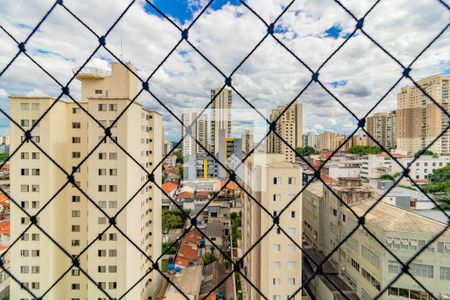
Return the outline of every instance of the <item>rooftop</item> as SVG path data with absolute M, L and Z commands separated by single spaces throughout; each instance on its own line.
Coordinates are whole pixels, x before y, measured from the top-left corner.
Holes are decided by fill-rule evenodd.
M 306 190 L 319 197 L 323 197 L 323 183 L 320 181 L 315 181 L 311 183 L 310 183 L 306 189 Z
M 446 224 L 404 209 L 382 202 L 378 202 L 370 212 L 365 216 L 366 223 L 377 227 L 385 231 L 390 231 L 414 233 L 424 233 L 435 234 L 445 229 Z M 359 216 L 363 215 L 376 201 L 377 200 L 371 200 L 373 199 L 355 203 L 350 205 L 352 210 Z M 450 228 L 443 234 L 446 235 L 450 235 Z
M 169 193 L 175 190 L 178 186 L 178 184 L 170 182 L 169 182 L 162 184 L 162 188 L 164 192 Z
M 202 270 L 202 266 L 191 266 L 191 267 L 183 269 L 182 272 L 174 276 L 172 280 L 173 284 L 175 285 L 186 294 L 191 295 L 198 295 L 200 290 Z M 169 292 L 178 293 L 178 291 L 171 285 L 168 290 Z

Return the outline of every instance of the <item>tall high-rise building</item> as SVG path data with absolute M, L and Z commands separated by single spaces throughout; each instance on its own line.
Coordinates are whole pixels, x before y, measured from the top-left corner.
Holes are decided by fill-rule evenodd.
M 388 150 L 395 149 L 396 147 L 396 120 L 395 111 L 391 112 L 382 112 L 376 113 L 366 118 L 366 127 L 369 134 L 384 147 Z M 368 145 L 373 146 L 378 146 L 371 138 L 368 138 Z
M 302 251 L 294 244 L 301 245 L 302 239 L 302 195 L 295 199 L 281 215 L 279 214 L 298 192 L 302 184 L 301 168 L 296 164 L 287 161 L 284 154 L 254 154 L 246 162 L 245 179 L 246 189 L 252 195 L 253 199 L 246 195 L 243 200 L 242 218 L 243 242 L 243 249 L 244 253 L 253 248 L 244 259 L 244 268 L 249 279 L 268 299 L 287 299 L 302 285 Z M 244 283 L 248 299 L 262 299 L 259 293 L 247 283 Z M 264 234 L 268 231 L 273 224 L 272 216 L 279 216 L 279 224 L 283 232 L 275 226 L 259 241 Z M 258 203 L 267 209 L 269 213 L 261 209 Z M 257 246 L 253 247 L 258 242 Z
M 225 138 L 231 137 L 231 117 L 232 95 L 232 91 L 225 88 L 220 92 L 220 89 L 215 89 L 211 90 L 211 99 L 216 97 L 212 103 L 211 108 L 211 151 L 214 155 L 218 151 L 219 143 L 219 134 L 221 129 L 225 130 Z M 217 93 L 221 92 L 218 96 L 217 94 Z
M 309 132 L 303 135 L 303 146 L 306 147 L 313 147 L 311 148 L 317 149 L 318 135 L 317 135 L 312 132 Z
M 296 162 L 296 157 L 295 152 L 286 144 L 288 144 L 295 149 L 303 145 L 302 137 L 303 129 L 303 120 L 302 105 L 299 103 L 294 103 L 282 114 L 286 107 L 286 105 L 279 106 L 272 110 L 269 121 L 273 122 L 281 115 L 277 122 L 275 131 L 284 139 L 282 140 L 272 132 L 270 134 L 268 138 L 268 153 L 280 154 L 284 154 L 287 160 L 291 162 Z
M 254 143 L 254 137 L 252 133 L 247 128 L 241 136 L 242 146 L 242 153 L 244 157 L 246 155 L 253 150 L 255 146 Z
M 327 130 L 323 132 L 318 136 L 317 145 L 317 149 L 320 150 L 334 150 L 336 147 L 336 142 L 337 134 L 331 131 Z
M 10 97 L 10 112 L 13 119 L 22 121 L 26 131 L 49 107 L 53 106 L 32 132 L 32 139 L 55 161 L 74 178 L 73 184 L 66 184 L 67 178 L 63 172 L 30 142 L 26 142 L 11 160 L 11 197 L 20 203 L 22 208 L 33 216 L 42 209 L 37 218 L 38 224 L 68 252 L 63 252 L 50 239 L 33 225 L 22 235 L 30 223 L 30 219 L 16 206 L 11 206 L 11 239 L 21 239 L 10 251 L 12 272 L 19 275 L 20 280 L 37 295 L 41 295 L 57 282 L 45 296 L 50 299 L 99 299 L 118 298 L 129 289 L 126 299 L 148 299 L 155 296 L 159 289 L 160 279 L 156 271 L 144 276 L 153 265 L 142 253 L 155 259 L 161 254 L 161 192 L 151 183 L 142 187 L 148 179 L 142 167 L 151 172 L 162 157 L 163 132 L 161 114 L 148 110 L 136 102 L 129 104 L 137 92 L 137 84 L 135 76 L 121 64 L 113 63 L 111 74 L 94 69 L 85 69 L 77 77 L 81 82 L 82 95 L 81 104 L 96 120 L 90 117 L 73 102 L 57 101 L 50 97 Z M 11 281 L 11 299 L 30 299 L 30 295 L 16 283 Z M 11 145 L 15 150 L 24 138 L 23 132 L 11 123 Z M 102 142 L 105 132 L 98 124 L 110 129 L 111 137 L 142 165 L 139 165 L 125 154 L 110 138 Z M 141 253 L 114 227 L 107 229 L 110 221 L 107 217 L 116 215 L 115 224 L 141 249 Z M 72 262 L 70 256 L 75 256 L 83 252 L 79 259 L 80 268 L 87 272 L 96 282 L 92 282 L 76 267 L 71 268 Z M 78 170 L 78 165 L 92 149 L 96 149 Z M 161 171 L 159 167 L 154 173 L 156 182 L 161 181 Z M 128 109 L 113 126 L 113 121 L 129 105 Z M 110 297 L 106 296 L 98 287 L 107 292 Z M 82 250 L 92 243 L 87 251 Z M 67 275 L 58 280 L 67 271 Z M 130 63 L 129 68 L 135 69 Z M 95 203 L 90 202 L 86 195 Z M 107 215 L 100 211 L 99 206 Z
M 448 125 L 449 120 L 443 111 L 437 106 L 424 94 L 415 86 L 404 86 L 397 95 L 396 124 L 396 128 L 397 148 L 410 154 L 414 154 L 429 145 Z M 447 111 L 449 111 L 449 82 L 450 76 L 439 75 L 435 75 L 417 82 L 428 95 L 429 95 Z M 438 154 L 450 154 L 450 133 L 447 132 L 430 147 L 430 150 Z
M 191 111 L 185 111 L 182 116 L 182 121 L 185 126 L 191 126 L 191 135 L 188 135 L 183 139 L 182 146 L 183 151 L 182 152 L 184 157 L 190 156 L 194 156 L 198 154 L 203 156 L 206 152 L 196 141 L 196 140 L 207 149 L 208 141 L 208 121 L 206 113 L 200 114 L 200 112 L 195 110 Z M 185 129 L 182 125 L 181 132 L 183 137 L 185 133 Z
M 0 136 L 0 144 L 4 144 L 9 146 L 10 142 L 10 137 L 8 136 Z

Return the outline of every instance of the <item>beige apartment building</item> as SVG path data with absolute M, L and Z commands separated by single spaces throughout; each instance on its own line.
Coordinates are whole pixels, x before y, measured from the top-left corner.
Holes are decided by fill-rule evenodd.
M 220 142 L 220 134 L 221 130 L 225 130 L 225 138 L 231 137 L 231 116 L 232 96 L 232 92 L 230 89 L 224 88 L 221 92 L 219 88 L 211 90 L 211 100 L 215 97 L 214 101 L 212 102 L 211 109 L 211 147 L 210 151 L 214 154 L 217 154 Z M 220 93 L 217 97 L 215 96 L 220 92 Z
M 327 130 L 319 134 L 317 141 L 317 150 L 328 150 L 332 151 L 332 150 L 336 149 L 336 144 L 337 134 L 331 131 Z
M 50 97 L 21 97 L 10 97 L 11 116 L 27 130 L 50 106 L 55 105 L 32 132 L 34 141 L 68 172 L 73 174 L 75 182 L 86 194 L 81 193 L 73 184 L 64 185 L 68 177 L 31 143 L 25 143 L 11 161 L 11 197 L 32 215 L 44 207 L 49 199 L 53 199 L 38 217 L 38 224 L 71 255 L 76 256 L 90 243 L 96 240 L 80 257 L 80 267 L 85 271 L 114 299 L 129 291 L 124 299 L 153 299 L 159 288 L 160 280 L 157 271 L 143 277 L 153 265 L 140 252 L 115 229 L 111 228 L 99 235 L 109 225 L 109 219 L 95 207 L 101 207 L 110 217 L 118 212 L 128 201 L 133 198 L 117 217 L 116 224 L 145 254 L 155 259 L 161 254 L 161 193 L 152 183 L 142 187 L 148 178 L 142 168 L 151 171 L 162 157 L 162 121 L 159 113 L 145 109 L 141 104 L 134 102 L 111 129 L 111 136 L 139 162 L 140 167 L 109 139 L 101 143 L 78 170 L 74 169 L 104 136 L 104 130 L 73 102 L 57 101 Z M 11 271 L 38 296 L 43 295 L 64 272 L 69 271 L 46 295 L 47 299 L 97 300 L 109 298 L 76 267 L 71 268 L 71 259 L 33 225 L 11 249 Z M 137 92 L 136 78 L 122 65 L 113 62 L 111 74 L 92 69 L 83 70 L 77 77 L 81 82 L 81 105 L 105 127 L 111 126 L 113 121 L 125 108 Z M 31 221 L 15 206 L 11 206 L 11 237 L 16 240 L 26 228 Z M 15 283 L 11 283 L 11 299 L 31 299 L 30 295 Z M 14 124 L 10 124 L 12 148 L 16 148 L 24 137 L 22 132 Z M 160 182 L 161 172 L 159 168 L 154 173 L 156 182 Z M 87 194 L 95 204 L 88 201 Z
M 294 242 L 301 246 L 302 236 L 302 204 L 301 195 L 280 215 L 280 225 L 291 238 L 291 240 L 275 226 L 244 259 L 244 271 L 252 283 L 269 299 L 277 300 L 286 299 L 295 293 L 302 283 L 302 255 L 301 250 L 297 248 Z M 277 216 L 301 188 L 302 184 L 301 170 L 298 165 L 287 161 L 284 154 L 254 154 L 246 163 L 246 171 L 245 178 L 246 188 L 257 201 L 268 210 L 271 215 Z M 247 196 L 243 200 L 242 220 L 243 252 L 245 253 L 269 230 L 273 223 L 272 217 L 262 210 L 254 200 Z M 241 280 L 248 300 L 263 299 L 263 297 L 244 280 Z M 301 300 L 301 292 L 295 298 Z
M 253 133 L 251 133 L 249 129 L 246 129 L 242 135 L 241 134 L 242 148 L 242 152 L 243 156 L 246 155 L 252 151 L 253 151 L 254 147 L 255 147 L 254 142 L 254 138 Z
M 387 150 L 396 149 L 396 115 L 395 111 L 392 112 L 382 112 L 376 113 L 366 118 L 366 128 L 369 134 Z M 375 141 L 368 137 L 368 145 L 373 146 L 378 146 Z
M 405 151 L 409 154 L 414 154 L 429 145 L 448 125 L 449 120 L 442 110 L 430 100 L 417 88 L 417 87 L 411 86 L 402 87 L 397 96 L 396 125 L 397 149 Z M 418 84 L 438 103 L 447 111 L 449 111 L 449 76 L 439 75 L 435 75 L 419 81 Z M 439 154 L 450 154 L 450 133 L 446 132 L 429 150 Z
M 275 121 L 282 113 L 282 116 L 277 120 L 275 131 L 281 136 L 283 140 L 271 132 L 268 138 L 267 147 L 268 153 L 280 154 L 284 154 L 288 162 L 296 162 L 296 157 L 295 153 L 287 144 L 294 148 L 302 147 L 303 143 L 302 137 L 303 135 L 303 111 L 301 103 L 294 103 L 283 113 L 287 106 L 288 105 L 282 105 L 272 110 L 269 119 L 271 122 Z

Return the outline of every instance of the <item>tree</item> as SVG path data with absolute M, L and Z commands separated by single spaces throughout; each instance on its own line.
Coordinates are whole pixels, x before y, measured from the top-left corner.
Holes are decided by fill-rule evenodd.
M 380 175 L 380 179 L 384 180 L 388 180 L 393 181 L 395 180 L 395 177 L 393 175 L 387 174 L 385 174 L 381 176 Z
M 426 151 L 421 150 L 417 152 L 416 152 L 414 156 L 417 157 L 423 155 L 424 155 L 432 156 L 436 158 L 439 156 L 430 150 L 424 150 Z
M 377 154 L 381 153 L 381 149 L 379 147 L 373 146 L 368 146 L 356 145 L 358 146 L 353 146 L 348 149 L 348 152 L 352 154 L 364 155 L 373 154 Z
M 180 163 L 182 164 L 184 163 L 184 159 L 182 153 L 182 151 L 181 150 L 178 150 L 173 152 L 176 156 L 176 163 Z
M 174 211 L 163 211 L 162 218 L 162 228 L 165 230 L 169 230 L 173 228 L 180 228 L 182 227 L 184 223 L 182 217 L 178 214 L 182 212 Z
M 4 162 L 7 158 L 8 160 L 9 154 L 9 153 L 3 152 L 5 153 L 0 153 L 0 162 Z
M 205 266 L 215 261 L 216 259 L 216 258 L 213 253 L 212 255 L 210 252 L 208 252 L 204 255 L 203 260 L 203 262 Z
M 430 183 L 425 185 L 423 188 L 428 193 L 432 193 L 437 201 L 441 202 L 442 208 L 446 209 L 450 208 L 450 166 L 445 166 L 445 167 L 438 169 L 433 170 L 433 174 L 429 176 Z
M 305 146 L 307 147 L 299 147 L 295 149 L 297 153 L 298 153 L 303 156 L 308 156 L 315 153 L 316 152 L 314 148 L 309 146 Z

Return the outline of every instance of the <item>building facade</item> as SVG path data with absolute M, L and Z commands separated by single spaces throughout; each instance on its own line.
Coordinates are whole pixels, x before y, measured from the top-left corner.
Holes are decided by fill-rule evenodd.
M 65 184 L 67 179 L 62 171 L 31 143 L 27 142 L 11 160 L 11 197 L 16 199 L 32 216 L 45 206 L 49 199 L 54 199 L 37 217 L 38 224 L 71 255 L 77 256 L 89 243 L 95 241 L 79 259 L 81 268 L 94 278 L 102 289 L 115 299 L 130 289 L 125 299 L 148 299 L 158 293 L 160 278 L 155 271 L 139 281 L 153 265 L 143 255 L 114 228 L 105 229 L 109 223 L 108 216 L 114 216 L 133 196 L 133 200 L 116 217 L 116 224 L 149 257 L 157 258 L 161 251 L 161 192 L 151 184 L 141 187 L 148 179 L 142 168 L 152 172 L 162 156 L 163 132 L 161 114 L 146 109 L 137 102 L 129 104 L 137 92 L 137 82 L 133 74 L 120 64 L 112 63 L 112 75 L 94 70 L 84 70 L 77 76 L 82 86 L 82 98 L 80 103 L 95 119 L 90 118 L 73 102 L 57 101 L 49 97 L 10 97 L 11 116 L 18 120 L 27 120 L 30 125 L 50 107 L 54 105 L 46 116 L 32 132 L 34 141 L 74 178 L 73 184 Z M 45 295 L 52 299 L 107 299 L 108 297 L 76 267 L 71 268 L 71 259 L 33 225 L 11 250 L 11 270 L 37 295 L 41 295 L 68 269 L 67 274 Z M 14 205 L 11 209 L 11 237 L 17 239 L 30 223 L 29 218 Z M 30 295 L 17 284 L 11 283 L 11 299 L 30 299 Z M 22 131 L 11 125 L 11 145 L 16 148 L 24 138 Z M 140 162 L 141 167 L 119 149 L 114 140 Z M 102 140 L 106 132 L 100 126 L 111 127 L 111 139 Z M 92 149 L 96 149 L 81 167 L 76 167 Z M 153 172 L 156 181 L 160 182 L 161 172 L 159 168 Z M 112 123 L 125 108 L 130 105 L 117 123 Z M 101 212 L 98 207 L 103 209 L 108 215 Z M 86 195 L 94 202 L 89 201 Z
M 317 149 L 318 137 L 317 135 L 312 132 L 309 132 L 303 135 L 303 147 L 311 147 L 315 149 Z
M 448 126 L 448 119 L 443 111 L 415 86 L 401 87 L 401 91 L 397 95 L 396 126 L 397 148 L 410 154 L 414 154 L 426 147 Z M 422 80 L 418 81 L 418 85 L 448 112 L 449 110 L 449 76 L 439 75 L 435 75 Z M 432 145 L 429 149 L 435 153 L 440 154 L 450 154 L 450 133 L 446 132 L 443 136 Z
M 271 230 L 261 241 L 244 259 L 244 270 L 251 282 L 255 284 L 268 299 L 285 299 L 294 294 L 301 284 L 302 272 L 302 256 L 301 252 L 292 241 L 301 244 L 302 220 L 302 205 L 301 195 L 280 215 L 278 215 L 300 189 L 302 184 L 301 170 L 298 165 L 288 162 L 284 154 L 265 155 L 257 154 L 248 161 L 245 178 L 246 190 L 250 192 L 254 199 L 252 199 L 247 195 L 243 200 L 242 220 L 243 252 L 249 250 L 266 232 Z M 244 283 L 248 299 L 264 299 L 257 291 L 248 284 Z M 291 238 L 291 240 L 275 226 L 271 229 L 273 222 L 272 216 L 280 216 L 279 224 Z M 264 211 L 256 204 L 254 198 L 258 202 L 269 211 L 271 215 Z M 296 298 L 300 299 L 301 295 L 297 294 Z
M 396 116 L 395 111 L 391 112 L 384 112 L 376 113 L 366 118 L 366 127 L 369 134 L 379 143 L 388 150 L 395 149 L 396 147 Z M 368 145 L 373 146 L 378 146 L 375 141 L 368 137 Z
M 296 162 L 296 154 L 291 148 L 295 149 L 302 146 L 303 142 L 302 138 L 303 134 L 303 111 L 301 103 L 294 103 L 283 113 L 286 108 L 286 105 L 279 106 L 271 111 L 269 120 L 272 122 L 278 119 L 275 130 L 283 140 L 282 140 L 272 132 L 269 134 L 267 146 L 268 148 L 266 152 L 276 154 L 284 154 L 287 161 Z
M 191 128 L 191 135 L 186 135 L 182 142 L 182 152 L 184 157 L 199 155 L 203 155 L 207 152 L 198 144 L 200 143 L 203 147 L 207 149 L 208 141 L 208 120 L 206 112 L 200 115 L 200 111 L 196 111 L 186 110 L 182 115 L 182 121 L 183 125 L 181 128 L 181 134 L 183 137 L 186 133 L 186 130 L 184 126 Z
M 211 106 L 211 140 L 210 151 L 214 154 L 218 151 L 220 135 L 220 131 L 224 130 L 226 138 L 231 136 L 231 117 L 232 95 L 232 90 L 224 88 L 221 92 L 220 89 L 215 89 L 211 90 L 211 100 L 214 99 Z

